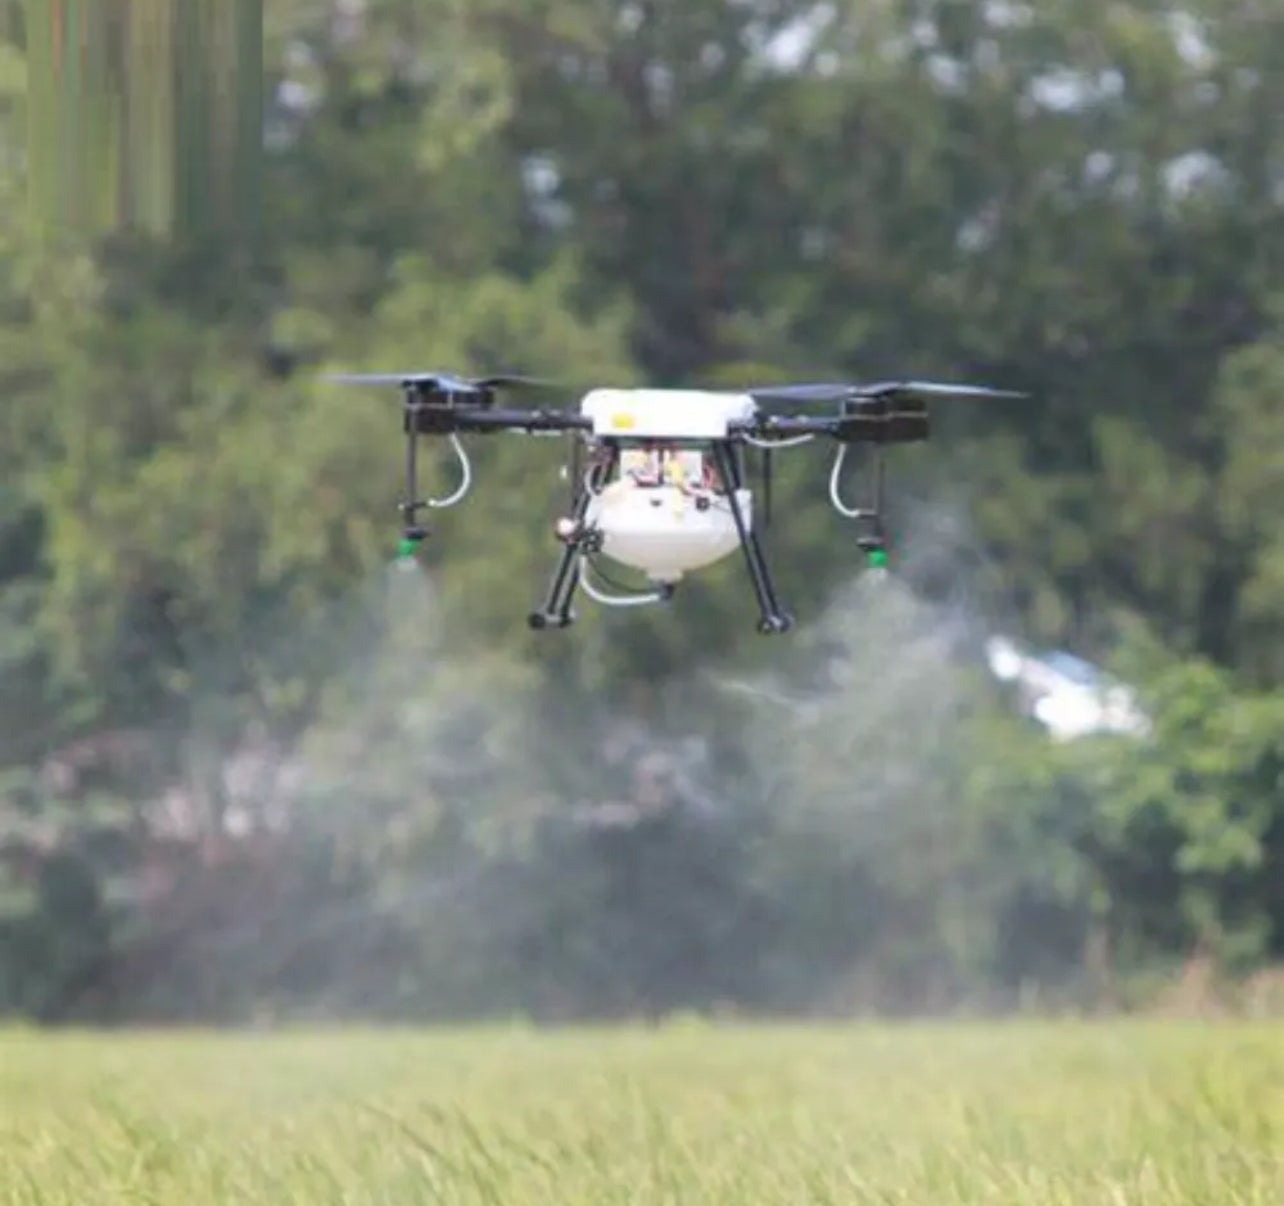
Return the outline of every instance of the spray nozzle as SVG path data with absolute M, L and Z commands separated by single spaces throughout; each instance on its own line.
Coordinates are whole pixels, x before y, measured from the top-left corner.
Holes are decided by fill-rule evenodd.
M 408 528 L 403 534 L 398 546 L 397 555 L 397 560 L 403 563 L 413 560 L 419 546 L 427 536 L 427 530 L 422 528 Z
M 889 559 L 884 541 L 879 534 L 862 536 L 857 542 L 865 555 L 867 567 L 873 569 L 887 569 Z

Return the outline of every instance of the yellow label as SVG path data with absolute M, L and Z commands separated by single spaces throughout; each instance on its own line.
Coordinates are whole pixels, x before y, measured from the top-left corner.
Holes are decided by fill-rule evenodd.
M 612 416 L 611 426 L 616 430 L 625 430 L 632 429 L 635 425 L 635 419 L 634 415 L 628 412 L 618 412 Z

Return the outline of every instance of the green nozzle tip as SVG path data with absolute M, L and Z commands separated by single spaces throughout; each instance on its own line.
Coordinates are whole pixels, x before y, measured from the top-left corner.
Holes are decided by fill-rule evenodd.
M 867 556 L 867 563 L 872 568 L 885 568 L 888 564 L 888 556 L 886 550 L 882 549 L 871 549 Z

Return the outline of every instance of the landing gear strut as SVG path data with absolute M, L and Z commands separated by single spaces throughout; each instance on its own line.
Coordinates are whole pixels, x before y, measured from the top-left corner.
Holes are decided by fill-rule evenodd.
M 794 618 L 782 609 L 779 603 L 773 578 L 756 531 L 750 531 L 741 509 L 737 492 L 742 488 L 742 476 L 733 454 L 726 442 L 714 442 L 713 449 L 715 460 L 744 555 L 761 614 L 757 630 L 764 635 L 787 633 L 793 626 Z
M 580 557 L 585 536 L 584 521 L 595 492 L 608 481 L 618 459 L 618 449 L 611 447 L 606 457 L 591 468 L 587 480 L 577 479 L 574 489 L 571 515 L 559 524 L 559 534 L 564 546 L 559 556 L 542 608 L 527 615 L 529 628 L 539 631 L 551 627 L 565 629 L 575 621 L 570 605 L 580 582 Z

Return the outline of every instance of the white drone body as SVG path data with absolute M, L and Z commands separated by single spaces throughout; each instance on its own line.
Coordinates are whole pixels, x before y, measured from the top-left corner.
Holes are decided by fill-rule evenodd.
M 571 509 L 552 525 L 561 548 L 542 607 L 527 617 L 532 629 L 564 628 L 573 622 L 572 599 L 578 589 L 598 603 L 622 606 L 670 600 L 680 579 L 741 551 L 760 610 L 759 632 L 782 633 L 793 627 L 793 617 L 781 606 L 760 536 L 770 517 L 772 452 L 824 437 L 838 445 L 829 482 L 830 501 L 840 514 L 859 523 L 856 545 L 875 569 L 888 565 L 882 529 L 883 455 L 887 446 L 928 439 L 928 397 L 1022 397 L 1009 391 L 924 381 L 774 385 L 730 391 L 642 388 L 594 388 L 580 395 L 577 409 L 498 407 L 499 391 L 561 387 L 513 375 L 464 379 L 446 372 L 341 374 L 343 382 L 398 386 L 403 392 L 406 474 L 400 556 L 409 563 L 429 532 L 416 521 L 423 509 L 455 506 L 468 492 L 473 474 L 460 436 L 508 431 L 571 437 Z M 425 500 L 418 491 L 418 444 L 422 436 L 447 437 L 459 461 L 462 481 L 449 497 Z M 838 484 L 846 453 L 856 443 L 873 447 L 872 495 L 865 506 L 849 506 L 840 499 Z M 608 594 L 593 579 L 605 577 L 598 556 L 640 573 L 647 587 L 620 587 Z M 763 487 L 760 504 L 746 484 L 746 448 L 759 450 Z
M 629 446 L 621 450 L 618 477 L 592 493 L 584 522 L 601 535 L 601 553 L 663 585 L 676 584 L 686 573 L 709 566 L 737 551 L 742 539 L 722 484 L 700 443 L 727 439 L 732 421 L 752 421 L 756 410 L 751 396 L 690 390 L 594 389 L 582 398 L 581 413 L 591 420 L 593 437 L 627 441 Z M 745 530 L 752 531 L 753 492 L 743 486 L 735 492 Z
M 601 388 L 589 391 L 581 401 L 580 412 L 592 422 L 592 434 L 599 438 L 703 442 L 728 439 L 733 421 L 752 422 L 758 409 L 752 395 L 687 389 Z

